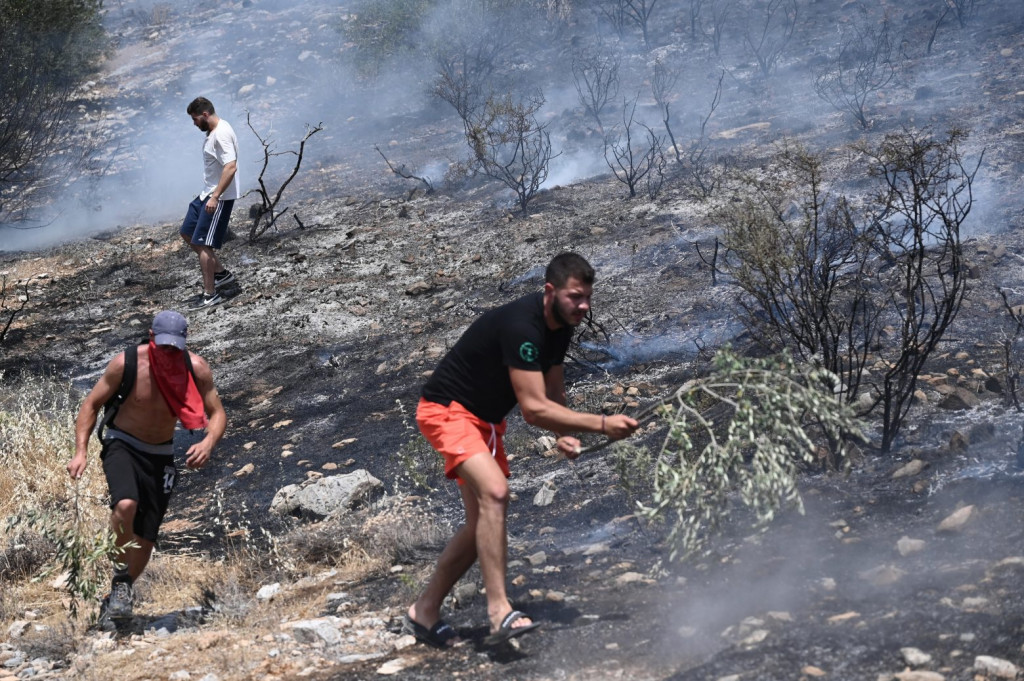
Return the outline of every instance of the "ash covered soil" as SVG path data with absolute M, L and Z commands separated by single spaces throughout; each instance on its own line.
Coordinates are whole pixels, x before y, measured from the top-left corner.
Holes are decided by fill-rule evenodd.
M 901 648 L 915 647 L 932 657 L 921 668 L 941 671 L 947 679 L 972 679 L 978 654 L 1021 662 L 1022 599 L 1021 477 L 1013 465 L 1021 418 L 976 370 L 999 376 L 1002 305 L 994 286 L 1019 286 L 1022 241 L 1013 231 L 969 239 L 965 250 L 978 277 L 953 331 L 921 383 L 926 399 L 914 407 L 901 444 L 890 457 L 866 451 L 848 473 L 808 473 L 803 485 L 807 514 L 789 513 L 761 531 L 742 520 L 728 526 L 707 557 L 652 571 L 666 557 L 659 530 L 636 521 L 607 449 L 572 465 L 536 453 L 536 432 L 514 415 L 508 441 L 513 460 L 509 579 L 513 602 L 547 624 L 516 649 L 488 653 L 475 645 L 484 637 L 483 597 L 470 589 L 450 615 L 472 644 L 450 652 L 390 648 L 414 584 L 426 576 L 440 545 L 422 546 L 394 573 L 343 587 L 350 595 L 345 616 L 372 611 L 387 635 L 368 661 L 345 661 L 346 645 L 320 647 L 316 678 L 376 678 L 382 665 L 396 658 L 406 679 L 464 675 L 514 678 L 787 679 L 818 676 L 871 679 L 907 668 Z M 514 219 L 488 205 L 431 196 L 367 201 L 326 200 L 302 206 L 309 228 L 276 234 L 258 243 L 230 242 L 225 251 L 239 281 L 225 305 L 189 314 L 193 347 L 211 362 L 231 423 L 212 463 L 200 472 L 186 472 L 167 521 L 163 551 L 219 551 L 219 529 L 246 521 L 278 531 L 299 521 L 275 520 L 265 512 L 277 488 L 320 474 L 365 468 L 426 513 L 458 523 L 461 507 L 450 485 L 430 494 L 414 488 L 398 453 L 413 440 L 412 415 L 424 374 L 480 310 L 540 286 L 538 264 L 568 246 L 589 256 L 599 272 L 594 314 L 612 340 L 589 330 L 568 365 L 571 401 L 582 408 L 635 409 L 679 384 L 707 361 L 694 351 L 702 337 L 743 342 L 728 285 L 713 287 L 690 242 L 696 235 L 661 217 L 673 204 L 632 204 L 608 198 L 609 183 L 595 182 L 549 192 L 529 219 Z M 43 253 L 4 259 L 3 267 L 30 280 L 31 309 L 12 329 L 3 363 L 6 373 L 55 371 L 88 388 L 114 351 L 142 337 L 155 310 L 181 306 L 198 288 L 196 265 L 169 224 L 135 229 Z M 980 406 L 956 412 L 940 408 L 940 386 L 958 384 L 979 393 Z M 968 505 L 970 516 L 958 530 L 939 531 L 942 520 Z M 543 485 L 556 490 L 552 505 L 536 506 L 533 498 Z M 912 460 L 925 464 L 919 472 L 893 477 Z M 661 433 L 652 429 L 638 439 L 656 447 Z M 183 452 L 190 438 L 184 433 L 175 444 Z
M 1013 678 L 978 656 L 1024 664 L 1024 567 L 1022 477 L 1014 465 L 1022 419 L 1001 394 L 1002 346 L 1008 319 L 996 287 L 1024 292 L 1024 242 L 1019 201 L 1020 117 L 1014 106 L 1022 43 L 1018 29 L 994 23 L 989 35 L 965 34 L 929 59 L 946 64 L 971 55 L 928 105 L 977 123 L 972 139 L 988 147 L 985 174 L 1004 183 L 984 196 L 985 227 L 965 237 L 965 256 L 972 273 L 964 308 L 922 376 L 921 390 L 894 453 L 884 456 L 867 448 L 847 472 L 808 472 L 802 484 L 806 513 L 788 512 L 766 528 L 754 530 L 740 513 L 711 544 L 708 556 L 668 565 L 661 530 L 638 522 L 608 449 L 571 464 L 541 455 L 534 441 L 541 434 L 512 415 L 507 448 L 514 454 L 510 519 L 510 595 L 517 606 L 546 623 L 541 631 L 500 652 L 482 650 L 485 599 L 473 589 L 463 589 L 448 618 L 471 642 L 443 653 L 399 644 L 400 618 L 441 547 L 427 543 L 402 559 L 401 570 L 335 586 L 349 594 L 344 605 L 326 601 L 316 615 L 347 617 L 350 628 L 336 644 L 295 645 L 292 661 L 269 653 L 283 644 L 256 641 L 238 678 L 371 679 L 392 672 L 401 678 L 634 679 L 940 679 Z M 192 348 L 209 360 L 229 417 L 229 430 L 208 467 L 183 474 L 166 523 L 162 552 L 222 552 L 224 528 L 246 523 L 280 533 L 304 521 L 275 518 L 266 512 L 277 489 L 309 478 L 365 468 L 414 508 L 456 525 L 462 510 L 456 494 L 416 450 L 412 416 L 424 376 L 479 312 L 541 287 L 542 266 L 559 250 L 578 250 L 596 267 L 595 326 L 584 331 L 567 366 L 571 406 L 633 412 L 702 370 L 713 350 L 727 342 L 747 347 L 732 285 L 715 284 L 692 244 L 713 239 L 714 229 L 680 180 L 670 180 L 659 199 L 623 201 L 623 187 L 608 177 L 550 189 L 535 200 L 527 218 L 509 214 L 507 197 L 486 188 L 426 195 L 388 178 L 357 186 L 352 168 L 323 163 L 291 206 L 305 227 L 289 223 L 252 244 L 240 238 L 225 245 L 225 262 L 238 278 L 221 307 L 188 313 Z M 114 352 L 143 338 L 156 310 L 186 307 L 199 291 L 196 257 L 182 245 L 175 222 L 140 226 L 44 252 L 0 255 L 0 270 L 28 283 L 30 304 L 9 331 L 0 360 L 6 383 L 23 373 L 55 372 L 87 390 Z M 719 126 L 754 168 L 778 134 L 855 139 L 838 115 L 813 128 L 787 118 L 787 104 L 737 87 L 735 97 L 757 99 L 757 108 L 736 104 L 721 112 Z M 892 131 L 915 120 L 910 98 L 885 102 L 876 131 Z M 440 128 L 432 119 L 394 148 L 413 158 Z M 963 386 L 980 398 L 972 408 L 950 409 L 942 387 Z M 411 471 L 425 468 L 434 493 L 413 486 Z M 635 440 L 656 448 L 663 433 L 651 426 Z M 533 503 L 542 486 L 555 491 L 550 506 Z M 351 183 L 340 193 L 328 179 L 334 171 Z M 771 123 L 738 134 L 734 130 L 763 120 Z M 184 452 L 191 436 L 182 433 L 175 446 Z

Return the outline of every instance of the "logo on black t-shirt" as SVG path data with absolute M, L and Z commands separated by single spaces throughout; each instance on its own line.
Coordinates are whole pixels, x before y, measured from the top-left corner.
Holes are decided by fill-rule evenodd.
M 539 356 L 539 352 L 536 346 L 531 342 L 527 341 L 522 344 L 519 349 L 519 354 L 522 360 L 528 363 L 536 362 Z

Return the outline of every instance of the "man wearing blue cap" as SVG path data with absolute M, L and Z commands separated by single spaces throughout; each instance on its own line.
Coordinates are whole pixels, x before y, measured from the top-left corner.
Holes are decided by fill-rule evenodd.
M 132 611 L 132 585 L 148 564 L 178 474 L 173 457 L 173 437 L 178 420 L 187 429 L 205 429 L 205 437 L 187 450 L 185 463 L 191 470 L 203 467 L 226 430 L 226 415 L 214 385 L 210 367 L 203 358 L 186 350 L 187 322 L 183 316 L 174 311 L 162 311 L 154 317 L 147 344 L 132 347 L 113 358 L 82 404 L 76 420 L 76 453 L 66 468 L 73 479 L 78 480 L 87 468 L 88 441 L 101 407 L 106 407 L 99 434 L 102 444 L 100 456 L 111 496 L 111 528 L 122 551 L 115 559 L 115 570 L 105 614 L 114 619 L 130 618 Z

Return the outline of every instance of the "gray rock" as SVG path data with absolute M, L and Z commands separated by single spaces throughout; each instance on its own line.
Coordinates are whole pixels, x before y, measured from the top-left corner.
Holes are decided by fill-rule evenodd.
M 25 620 L 16 620 L 8 627 L 8 638 L 13 639 L 18 638 L 24 634 L 28 629 L 31 624 Z
M 381 481 L 362 469 L 344 475 L 328 476 L 314 480 L 308 480 L 297 485 L 288 485 L 278 490 L 271 504 L 271 510 L 282 515 L 295 515 L 320 519 L 333 515 L 340 515 L 361 502 L 368 500 L 383 487 Z
M 904 477 L 910 477 L 916 475 L 922 471 L 927 465 L 924 461 L 918 459 L 914 459 L 900 468 L 891 475 L 892 479 L 898 479 Z
M 859 573 L 860 578 L 868 582 L 877 587 L 888 586 L 900 581 L 906 572 L 896 567 L 888 565 L 881 565 L 874 568 Z
M 336 645 L 342 642 L 342 636 L 339 630 L 337 617 L 323 617 L 314 619 L 292 622 L 287 625 L 290 629 L 296 641 L 302 643 L 314 643 L 321 641 L 329 645 Z
M 280 592 L 281 588 L 280 583 L 272 583 L 274 584 L 265 585 L 258 590 L 256 596 L 257 599 L 263 601 L 269 601 Z
M 542 565 L 546 562 L 547 556 L 544 551 L 540 551 L 527 557 L 527 561 L 534 567 Z
M 893 678 L 897 679 L 897 681 L 945 681 L 945 676 L 937 672 L 913 670 L 914 671 L 906 671 L 895 674 Z
M 952 389 L 938 404 L 939 407 L 948 410 L 966 410 L 975 408 L 980 404 L 980 400 L 976 394 L 964 388 L 957 386 Z
M 555 497 L 556 490 L 553 481 L 547 480 L 540 488 L 535 495 L 533 501 L 534 505 L 543 507 L 551 504 Z
M 912 667 L 919 667 L 929 664 L 932 660 L 932 656 L 914 647 L 904 647 L 899 650 L 906 663 Z
M 990 656 L 976 656 L 974 663 L 974 669 L 988 675 L 995 676 L 996 678 L 1011 679 L 1017 678 L 1019 670 L 1015 664 L 1003 659 Z
M 900 555 L 905 557 L 922 551 L 926 545 L 925 541 L 917 539 L 913 539 L 907 536 L 903 536 L 898 540 L 896 548 Z
M 971 517 L 974 509 L 974 505 L 968 505 L 958 510 L 950 515 L 941 522 L 937 529 L 941 532 L 953 532 L 958 531 L 964 527 Z

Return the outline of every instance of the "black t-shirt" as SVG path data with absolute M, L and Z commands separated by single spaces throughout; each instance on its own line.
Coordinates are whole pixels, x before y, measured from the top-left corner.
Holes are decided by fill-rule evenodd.
M 553 366 L 562 364 L 573 333 L 571 326 L 552 331 L 546 325 L 543 308 L 543 293 L 534 293 L 488 311 L 471 324 L 455 345 L 443 358 L 423 388 L 422 395 L 427 400 L 446 405 L 455 400 L 478 417 L 490 423 L 499 423 L 517 403 L 509 375 L 509 368 L 546 372 Z

